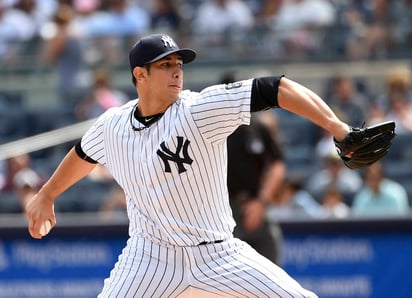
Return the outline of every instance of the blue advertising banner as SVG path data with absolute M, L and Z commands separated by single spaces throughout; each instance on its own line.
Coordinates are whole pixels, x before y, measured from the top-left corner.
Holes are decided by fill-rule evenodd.
M 400 298 L 412 297 L 412 235 L 408 234 L 357 234 L 353 236 L 331 235 L 285 235 L 283 246 L 283 267 L 292 276 L 299 280 L 301 284 L 317 293 L 321 298 L 364 298 L 368 297 L 379 298 L 395 297 Z
M 20 240 L 0 241 L 0 298 L 21 298 L 25 297 L 54 298 L 78 297 L 87 298 L 96 297 L 103 285 L 103 281 L 109 274 L 125 243 L 124 239 L 109 238 L 108 240 L 75 240 L 71 239 L 55 240 Z
M 408 231 L 398 232 L 404 225 L 400 223 L 386 231 L 363 231 L 359 229 L 353 233 L 345 230 L 351 224 L 347 222 L 344 227 L 345 231 L 334 229 L 324 223 L 315 223 L 300 225 L 299 231 L 293 230 L 296 226 L 291 225 L 284 232 L 282 255 L 282 267 L 292 276 L 305 286 L 318 294 L 320 298 L 385 298 L 390 297 L 403 298 L 412 297 L 411 277 L 412 273 L 412 233 Z M 78 227 L 57 230 L 52 234 L 39 241 L 29 238 L 26 229 L 0 229 L 0 260 L 0 298 L 93 298 L 99 293 L 103 285 L 126 242 L 125 228 L 96 227 L 88 229 L 87 234 L 95 236 L 84 237 L 86 229 Z M 382 227 L 389 226 L 387 222 L 381 223 Z M 317 232 L 317 227 L 321 227 L 324 232 Z M 304 231 L 312 225 L 312 230 Z

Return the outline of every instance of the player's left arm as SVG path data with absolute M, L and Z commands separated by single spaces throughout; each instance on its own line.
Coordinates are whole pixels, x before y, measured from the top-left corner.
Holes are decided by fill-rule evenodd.
M 389 121 L 381 123 L 368 127 L 359 128 L 351 127 L 346 123 L 340 120 L 330 107 L 314 92 L 298 83 L 283 77 L 276 80 L 269 80 L 266 78 L 254 80 L 254 89 L 252 89 L 251 108 L 251 112 L 266 105 L 267 108 L 272 107 L 279 107 L 306 118 L 324 129 L 333 135 L 337 151 L 347 167 L 353 169 L 366 167 L 385 156 L 388 152 L 391 146 L 393 138 L 396 136 L 395 129 L 395 121 Z M 271 89 L 274 91 L 275 95 L 269 93 Z M 264 90 L 264 92 L 256 92 L 256 90 Z M 265 88 L 257 88 L 262 85 Z
M 309 120 L 328 131 L 334 136 L 336 140 L 342 140 L 350 131 L 350 127 L 345 123 L 341 121 L 323 99 L 314 92 L 298 83 L 282 76 L 283 77 L 274 77 L 258 78 L 254 80 L 252 89 L 251 106 L 251 111 L 253 112 L 271 108 L 279 107 L 286 110 L 303 117 Z
M 340 120 L 328 105 L 314 92 L 298 83 L 284 77 L 280 82 L 278 92 L 278 103 L 280 107 L 291 112 L 308 119 L 319 126 L 328 131 L 334 136 L 336 140 L 341 140 L 350 132 L 350 128 L 347 124 Z

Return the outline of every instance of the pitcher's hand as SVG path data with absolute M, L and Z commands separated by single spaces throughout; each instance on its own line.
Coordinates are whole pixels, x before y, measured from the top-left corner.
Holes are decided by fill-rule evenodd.
M 28 219 L 28 228 L 30 235 L 34 238 L 39 239 L 43 238 L 40 232 L 41 225 L 47 220 L 50 220 L 52 228 L 56 225 L 56 220 L 54 210 L 54 202 L 53 198 L 48 197 L 39 192 L 30 199 L 27 203 L 25 207 L 25 212 Z

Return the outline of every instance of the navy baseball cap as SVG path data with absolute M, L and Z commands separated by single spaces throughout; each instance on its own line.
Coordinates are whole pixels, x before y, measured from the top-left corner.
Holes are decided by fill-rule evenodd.
M 129 59 L 131 70 L 132 72 L 135 67 L 151 63 L 159 60 L 171 54 L 175 53 L 179 54 L 182 58 L 184 64 L 193 61 L 196 57 L 196 53 L 193 49 L 185 48 L 180 49 L 174 40 L 169 36 L 165 34 L 154 34 L 142 38 L 137 42 L 133 45 L 129 52 Z

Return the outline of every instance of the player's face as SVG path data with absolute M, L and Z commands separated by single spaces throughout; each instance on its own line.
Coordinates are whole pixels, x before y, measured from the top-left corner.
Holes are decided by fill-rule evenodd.
M 150 73 L 148 77 L 148 81 L 151 87 L 151 90 L 157 94 L 158 96 L 165 97 L 169 100 L 176 100 L 179 96 L 183 86 L 183 62 L 180 56 L 176 54 L 172 54 L 162 59 L 151 64 Z

